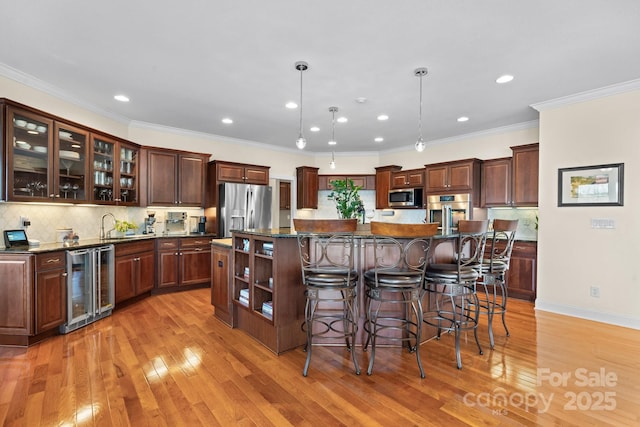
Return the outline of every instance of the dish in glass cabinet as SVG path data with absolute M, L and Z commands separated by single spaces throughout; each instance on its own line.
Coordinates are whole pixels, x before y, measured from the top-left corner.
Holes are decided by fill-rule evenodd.
M 47 153 L 47 147 L 43 146 L 35 146 L 34 145 L 33 150 L 40 153 Z
M 16 146 L 22 149 L 27 150 L 31 149 L 31 145 L 28 143 L 24 141 L 16 141 Z
M 63 139 L 71 140 L 72 139 L 72 135 L 70 132 L 64 131 L 59 131 L 59 137 Z
M 30 130 L 35 130 L 37 126 L 35 123 L 27 123 L 26 126 L 27 129 Z
M 46 127 L 42 125 L 38 126 L 37 125 L 36 131 L 40 133 L 42 133 L 46 132 Z
M 23 128 L 25 127 L 27 123 L 26 120 L 20 119 L 14 119 L 14 121 L 15 125 L 21 128 Z
M 77 152 L 64 150 L 60 150 L 59 153 L 61 158 L 74 159 L 78 159 L 80 158 L 80 154 Z

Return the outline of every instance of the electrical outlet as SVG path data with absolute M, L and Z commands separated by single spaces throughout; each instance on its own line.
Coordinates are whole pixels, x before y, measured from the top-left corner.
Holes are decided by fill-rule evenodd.
M 600 291 L 599 287 L 591 286 L 590 289 L 590 296 L 595 298 L 599 298 L 600 296 Z
M 30 221 L 27 217 L 21 216 L 20 219 L 19 227 L 24 228 L 25 228 L 31 225 Z

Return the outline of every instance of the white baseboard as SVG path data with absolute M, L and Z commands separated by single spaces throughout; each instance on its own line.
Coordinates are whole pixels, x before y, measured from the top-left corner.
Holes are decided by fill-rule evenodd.
M 547 303 L 538 299 L 535 302 L 535 309 L 554 313 L 564 315 L 605 323 L 625 327 L 640 330 L 640 319 L 638 318 L 620 315 L 613 313 L 606 313 L 584 309 L 582 308 L 551 303 Z

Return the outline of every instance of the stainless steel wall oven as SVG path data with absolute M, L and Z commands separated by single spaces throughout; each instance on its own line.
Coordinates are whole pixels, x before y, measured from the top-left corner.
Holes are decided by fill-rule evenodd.
M 427 199 L 427 221 L 430 222 L 440 223 L 439 228 L 446 232 L 457 229 L 458 221 L 472 219 L 472 210 L 470 194 L 454 194 L 452 195 L 430 195 Z

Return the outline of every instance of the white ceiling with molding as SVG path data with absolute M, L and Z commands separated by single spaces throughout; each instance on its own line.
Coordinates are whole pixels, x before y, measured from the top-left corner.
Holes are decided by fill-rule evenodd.
M 455 0 L 327 0 L 135 1 L 115 0 L 100 2 L 73 0 L 45 1 L 0 1 L 4 18 L 0 30 L 0 63 L 6 76 L 53 89 L 76 102 L 124 119 L 295 149 L 299 123 L 299 109 L 285 109 L 285 104 L 300 98 L 300 74 L 294 67 L 295 61 L 307 61 L 310 67 L 303 75 L 303 126 L 309 152 L 331 152 L 331 105 L 349 121 L 335 124 L 336 152 L 384 151 L 412 147 L 418 136 L 419 110 L 419 79 L 413 75 L 416 67 L 427 67 L 429 72 L 423 79 L 422 131 L 426 143 L 507 126 L 520 126 L 537 120 L 539 114 L 530 105 L 640 79 L 640 1 L 634 0 Z M 504 73 L 515 76 L 511 83 L 497 84 L 495 80 Z M 121 92 L 131 99 L 123 104 L 112 98 Z M 386 121 L 376 120 L 381 113 L 390 116 Z M 233 119 L 232 125 L 220 122 L 224 117 Z M 456 121 L 461 115 L 470 118 L 465 122 Z M 321 129 L 311 133 L 311 125 Z

